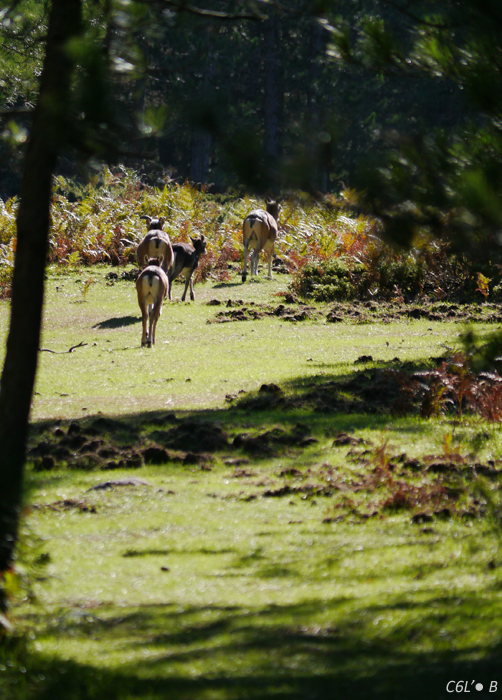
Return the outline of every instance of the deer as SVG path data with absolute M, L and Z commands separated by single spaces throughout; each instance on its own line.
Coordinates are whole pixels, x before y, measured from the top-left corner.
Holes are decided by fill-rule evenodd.
M 167 274 L 173 262 L 173 253 L 169 236 L 163 229 L 165 218 L 155 219 L 146 215 L 144 215 L 139 218 L 146 220 L 148 228 L 148 232 L 138 246 L 136 253 L 138 265 L 143 268 L 145 259 L 156 258 L 163 257 L 162 269 Z
M 266 206 L 266 211 L 260 209 L 254 210 L 247 215 L 244 221 L 243 226 L 244 264 L 242 274 L 242 282 L 245 282 L 247 278 L 247 266 L 248 252 L 249 248 L 255 248 L 250 257 L 250 272 L 252 276 L 257 274 L 259 257 L 261 250 L 265 250 L 268 254 L 268 273 L 267 278 L 272 280 L 272 261 L 274 246 L 278 232 L 278 226 L 277 224 L 280 206 L 278 201 L 267 199 Z
M 191 238 L 192 245 L 183 242 L 171 244 L 174 256 L 174 261 L 168 274 L 169 284 L 169 298 L 171 301 L 171 290 L 172 282 L 182 273 L 185 278 L 185 288 L 181 300 L 185 301 L 187 290 L 190 286 L 190 299 L 194 301 L 193 281 L 192 277 L 194 272 L 198 266 L 200 256 L 207 252 L 207 244 L 204 235 L 199 238 Z
M 163 301 L 168 293 L 169 287 L 169 283 L 167 275 L 162 267 L 163 257 L 161 254 L 159 257 L 151 258 L 145 257 L 143 261 L 144 267 L 137 279 L 136 286 L 138 298 L 138 302 L 142 315 L 142 334 L 141 347 L 152 347 L 155 343 L 155 335 L 156 327 L 162 308 Z

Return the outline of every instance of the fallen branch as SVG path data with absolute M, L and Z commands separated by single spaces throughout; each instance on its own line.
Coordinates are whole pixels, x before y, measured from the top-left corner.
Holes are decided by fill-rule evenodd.
M 43 348 L 39 348 L 40 353 L 41 352 L 49 352 L 53 354 L 65 354 L 73 352 L 75 349 L 88 345 L 88 343 L 81 341 L 80 343 L 76 345 L 69 348 L 69 350 L 65 351 L 56 351 L 49 349 Z

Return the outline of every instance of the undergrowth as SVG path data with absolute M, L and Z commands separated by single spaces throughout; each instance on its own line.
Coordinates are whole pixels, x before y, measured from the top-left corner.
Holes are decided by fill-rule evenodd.
M 424 297 L 438 299 L 479 301 L 502 298 L 498 260 L 482 263 L 449 255 L 447 244 L 423 238 L 411 251 L 398 252 L 384 245 L 378 236 L 379 223 L 362 216 L 349 216 L 343 202 L 328 194 L 322 204 L 296 193 L 283 200 L 276 246 L 276 270 L 293 273 L 291 290 L 301 297 L 323 302 L 359 299 L 395 299 L 407 301 Z M 106 168 L 85 187 L 60 176 L 55 178 L 51 215 L 48 263 L 68 268 L 99 263 L 122 266 L 135 261 L 135 250 L 146 231 L 140 215 L 166 216 L 165 228 L 173 241 L 190 242 L 190 237 L 203 234 L 208 241 L 208 251 L 200 262 L 194 281 L 210 279 L 227 282 L 234 265 L 239 266 L 242 256 L 242 221 L 251 209 L 262 207 L 264 203 L 251 197 L 214 196 L 187 183 L 168 182 L 162 189 L 144 185 L 138 173 L 120 166 L 113 171 Z M 14 198 L 5 202 L 0 200 L 0 297 L 10 296 L 16 241 L 16 215 L 18 200 Z
M 210 278 L 222 281 L 228 280 L 233 263 L 239 263 L 242 256 L 242 221 L 251 209 L 263 207 L 263 202 L 252 197 L 212 196 L 189 184 L 167 183 L 162 189 L 145 186 L 137 172 L 120 167 L 112 171 L 107 168 L 85 187 L 60 176 L 55 178 L 52 204 L 48 262 L 63 267 L 71 268 L 98 263 L 122 266 L 135 261 L 135 248 L 147 231 L 139 216 L 146 215 L 166 217 L 165 229 L 174 242 L 190 242 L 190 237 L 204 235 L 208 241 L 208 252 L 201 260 L 195 278 L 196 282 Z M 280 217 L 280 235 L 275 249 L 285 270 L 294 271 L 308 258 L 324 258 L 344 252 L 355 255 L 371 225 L 363 218 L 353 219 L 343 214 L 341 209 L 332 205 L 325 207 L 301 197 L 293 197 L 284 201 Z M 15 217 L 19 201 L 14 198 L 5 202 L 0 201 L 0 296 L 9 297 L 16 241 Z
M 435 369 L 415 372 L 410 376 L 403 373 L 396 374 L 400 381 L 402 396 L 407 398 L 410 402 L 417 402 L 420 408 L 420 415 L 425 418 L 446 414 L 454 415 L 460 421 L 465 414 L 478 416 L 481 420 L 501 424 L 502 420 L 502 378 L 497 371 L 485 372 L 475 372 L 465 354 L 457 351 L 442 359 Z
M 497 258 L 488 263 L 448 254 L 448 243 L 436 243 L 398 253 L 380 243 L 371 242 L 355 256 L 344 253 L 334 258 L 319 257 L 305 261 L 298 269 L 291 282 L 291 291 L 302 298 L 322 302 L 361 300 L 394 300 L 400 303 L 431 300 L 466 303 L 500 299 L 502 292 L 500 281 L 501 268 Z

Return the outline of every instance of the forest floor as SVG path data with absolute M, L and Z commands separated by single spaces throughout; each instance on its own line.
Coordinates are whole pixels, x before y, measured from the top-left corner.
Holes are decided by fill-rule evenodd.
M 105 267 L 71 273 L 49 273 L 39 371 L 32 414 L 23 534 L 13 618 L 18 631 L 0 652 L 0 698 L 30 700 L 59 697 L 73 700 L 297 698 L 446 698 L 464 688 L 488 699 L 500 687 L 502 556 L 500 542 L 502 439 L 498 426 L 466 413 L 424 418 L 420 391 L 410 391 L 410 377 L 436 369 L 447 349 L 454 350 L 466 322 L 482 334 L 502 321 L 495 305 L 462 306 L 441 302 L 407 305 L 396 303 L 304 304 L 289 294 L 286 275 L 242 285 L 236 276 L 228 283 L 196 285 L 196 302 L 165 304 L 153 350 L 140 348 L 140 320 L 133 281 Z M 7 329 L 8 305 L 1 303 L 0 333 Z

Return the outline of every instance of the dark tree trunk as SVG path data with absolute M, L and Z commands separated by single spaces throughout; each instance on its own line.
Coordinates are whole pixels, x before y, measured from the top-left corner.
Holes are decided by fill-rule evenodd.
M 264 24 L 264 54 L 265 88 L 264 120 L 265 130 L 265 156 L 272 183 L 277 184 L 278 173 L 279 145 L 279 60 L 278 55 L 279 33 L 279 22 L 277 16 L 273 11 Z
M 314 126 L 319 124 L 319 89 L 320 67 L 319 59 L 322 49 L 322 28 L 316 18 L 311 18 L 309 25 L 308 64 L 307 104 L 307 112 L 310 123 Z
M 212 144 L 212 138 L 209 123 L 207 129 L 202 125 L 196 127 L 192 135 L 191 150 L 190 177 L 194 182 L 201 183 L 206 183 L 208 179 L 210 161 Z M 200 103 L 202 108 L 207 107 L 210 112 L 210 107 L 213 96 L 213 84 L 216 64 L 214 54 L 210 45 L 208 45 L 206 62 L 204 72 L 203 84 L 200 93 Z
M 202 130 L 196 130 L 192 136 L 191 151 L 190 177 L 193 182 L 200 183 L 206 183 L 208 179 L 209 167 L 212 141 L 211 134 Z
M 34 114 L 30 138 L 26 153 L 17 223 L 17 246 L 12 291 L 11 317 L 6 356 L 0 386 L 0 576 L 11 564 L 17 535 L 22 496 L 23 476 L 29 415 L 37 367 L 44 289 L 44 279 L 49 227 L 52 178 L 58 154 L 69 125 L 70 84 L 73 62 L 67 50 L 69 40 L 81 31 L 81 0 L 53 0 L 50 14 L 45 57 L 38 101 Z
M 323 37 L 323 30 L 316 18 L 311 18 L 310 24 L 308 55 L 307 117 L 307 133 L 311 135 L 312 141 L 312 153 L 313 169 L 311 183 L 311 189 L 327 192 L 329 180 L 329 161 L 331 146 L 326 140 L 327 133 L 323 131 L 322 116 L 322 94 L 320 89 L 321 67 L 320 59 L 324 52 Z

